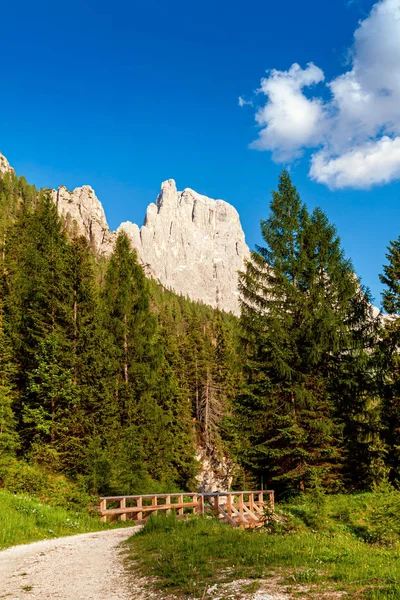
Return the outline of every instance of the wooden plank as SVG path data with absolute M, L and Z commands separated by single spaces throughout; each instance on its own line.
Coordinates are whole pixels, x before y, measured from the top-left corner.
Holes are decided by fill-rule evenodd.
M 219 508 L 219 512 L 227 522 L 231 525 L 235 527 L 237 526 L 237 524 L 221 507 L 220 505 Z
M 243 499 L 244 494 L 242 493 L 239 494 L 238 503 L 239 507 L 239 511 L 243 516 L 244 508 L 243 510 L 244 502 L 244 497 Z
M 251 512 L 254 512 L 254 494 L 251 492 L 249 495 L 249 508 Z
M 112 501 L 119 501 L 123 498 L 126 498 L 128 500 L 137 500 L 138 498 L 145 499 L 152 499 L 155 494 L 150 494 L 148 495 L 134 495 L 118 496 L 104 497 L 100 497 L 100 502 L 101 500 Z M 172 494 L 156 494 L 158 498 L 166 498 L 168 495 L 172 498 L 178 498 L 183 495 L 181 493 L 174 493 Z M 194 496 L 197 493 L 185 493 L 184 495 L 190 497 Z
M 120 502 L 120 509 L 126 509 L 126 498 L 122 498 Z M 127 517 L 126 511 L 121 514 L 121 521 L 126 521 Z
M 203 516 L 204 514 L 204 499 L 203 495 L 199 495 L 198 498 L 196 511 L 198 515 Z
M 274 511 L 274 503 L 275 505 L 274 498 L 274 491 L 269 491 L 270 505 L 272 511 Z
M 227 499 L 227 512 L 229 517 L 231 518 L 232 516 L 232 494 L 228 494 Z
M 165 505 L 170 505 L 171 503 L 171 498 L 170 496 L 166 496 L 165 503 Z M 171 513 L 171 509 L 169 508 L 168 509 L 167 507 L 166 512 L 168 515 Z
M 272 494 L 275 492 L 272 490 L 240 490 L 242 491 L 230 492 L 216 492 L 202 493 L 202 495 L 208 497 L 212 497 L 217 495 L 224 496 L 228 495 L 229 493 L 237 495 L 240 494 L 248 494 L 252 493 L 255 495 L 262 493 L 268 494 Z M 148 495 L 132 495 L 120 496 L 100 497 L 100 501 L 104 499 L 108 501 L 120 501 L 122 498 L 126 498 L 128 500 L 136 500 L 139 498 L 145 499 L 149 499 L 153 498 L 154 494 L 150 494 Z M 177 493 L 172 494 L 156 494 L 160 498 L 166 498 L 168 495 L 172 498 L 176 498 L 181 496 L 183 494 Z M 197 493 L 185 493 L 184 495 L 189 497 L 194 495 Z
M 107 517 L 104 513 L 106 510 L 107 505 L 107 501 L 105 498 L 100 500 L 100 510 L 102 514 L 101 519 L 102 522 L 106 522 L 107 521 Z
M 256 515 L 246 506 L 244 506 L 244 512 L 247 518 L 247 514 L 248 515 L 252 518 L 251 519 L 258 523 L 263 523 L 263 520 L 259 518 L 260 517 Z
M 140 496 L 137 500 L 136 507 L 138 510 L 136 514 L 136 518 L 138 521 L 142 520 L 143 516 L 143 514 L 141 510 L 142 508 L 142 499 Z
M 154 513 L 155 511 L 155 515 L 158 515 L 158 508 L 157 504 L 158 500 L 157 496 L 154 496 L 151 500 L 151 504 L 152 508 L 155 508 Z
M 130 513 L 153 512 L 161 510 L 167 511 L 169 509 L 179 510 L 177 514 L 183 515 L 183 512 L 179 512 L 179 511 L 183 511 L 184 508 L 195 508 L 197 505 L 197 503 L 189 502 L 191 503 L 184 503 L 164 505 L 156 505 L 136 507 L 127 507 L 122 509 L 118 508 L 112 509 L 107 509 L 106 514 L 115 515 L 122 514 L 123 512 Z
M 219 496 L 215 496 L 214 499 L 214 513 L 217 517 L 219 513 Z
M 179 516 L 183 516 L 184 512 L 184 506 L 183 499 L 183 495 L 180 495 L 179 497 L 178 506 L 179 504 L 178 513 Z M 189 503 L 192 504 L 194 503 Z
M 245 523 L 247 524 L 248 522 L 246 518 L 238 511 L 234 505 L 232 505 L 232 513 L 239 518 L 240 522 Z

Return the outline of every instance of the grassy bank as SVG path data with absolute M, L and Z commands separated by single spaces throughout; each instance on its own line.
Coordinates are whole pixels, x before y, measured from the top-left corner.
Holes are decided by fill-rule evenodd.
M 158 517 L 151 520 L 140 534 L 130 540 L 130 557 L 142 574 L 156 577 L 156 587 L 179 595 L 207 599 L 219 594 L 218 587 L 229 581 L 241 579 L 253 580 L 253 590 L 272 577 L 295 597 L 308 598 L 322 598 L 324 592 L 346 592 L 348 598 L 375 600 L 400 599 L 400 492 L 325 497 L 318 494 L 298 501 L 279 506 L 277 511 L 282 520 L 267 531 L 241 531 L 219 523 L 212 519 L 193 518 L 187 521 L 178 521 L 172 517 Z
M 89 515 L 87 510 L 69 509 L 42 503 L 38 500 L 25 495 L 16 495 L 4 490 L 0 492 L 0 549 L 15 545 L 43 539 L 99 530 L 106 528 L 100 521 L 98 517 Z

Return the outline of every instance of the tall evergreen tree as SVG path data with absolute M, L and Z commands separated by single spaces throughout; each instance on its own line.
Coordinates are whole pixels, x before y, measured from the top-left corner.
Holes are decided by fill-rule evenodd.
M 68 328 L 71 322 L 72 304 L 72 289 L 68 266 L 68 241 L 55 206 L 46 193 L 41 194 L 35 207 L 23 205 L 10 233 L 9 253 L 6 258 L 6 287 L 5 308 L 16 361 L 19 366 L 17 384 L 21 391 L 19 404 L 16 405 L 18 419 L 21 427 L 21 435 L 26 449 L 37 436 L 42 420 L 38 412 L 36 424 L 31 412 L 29 428 L 23 426 L 31 404 L 33 409 L 38 401 L 31 385 L 33 377 L 38 383 L 40 369 L 50 356 L 54 359 L 57 353 L 57 365 L 59 369 L 70 369 L 72 365 L 72 350 L 68 332 Z M 45 349 L 46 340 L 50 340 L 49 347 L 57 346 L 56 354 Z
M 338 413 L 332 381 L 339 377 L 341 361 L 348 360 L 353 364 L 364 352 L 371 326 L 368 296 L 358 283 L 350 261 L 345 259 L 335 230 L 319 208 L 309 215 L 287 171 L 282 171 L 277 191 L 272 193 L 270 219 L 261 222 L 261 230 L 266 246 L 257 248 L 241 277 L 243 346 L 247 355 L 247 386 L 238 406 L 244 428 L 248 422 L 245 460 L 255 473 L 275 482 L 285 489 L 303 489 L 317 478 L 333 488 L 338 482 L 338 469 L 343 459 L 342 433 L 344 424 Z M 347 397 L 346 402 L 354 400 Z
M 390 242 L 386 256 L 388 262 L 383 268 L 383 274 L 380 275 L 380 279 L 385 288 L 382 294 L 382 306 L 389 316 L 382 331 L 380 346 L 381 352 L 381 363 L 383 402 L 382 415 L 383 425 L 385 429 L 385 439 L 388 449 L 388 461 L 392 481 L 400 481 L 400 318 L 400 238 Z
M 0 302 L 0 462 L 9 456 L 14 454 L 18 446 L 18 437 L 16 429 L 16 421 L 14 415 L 13 407 L 16 392 L 14 388 L 13 381 L 16 369 L 12 359 L 12 354 L 10 345 L 6 335 L 2 302 Z

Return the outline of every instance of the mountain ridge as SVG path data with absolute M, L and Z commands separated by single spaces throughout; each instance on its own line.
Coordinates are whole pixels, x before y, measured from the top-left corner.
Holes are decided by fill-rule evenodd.
M 178 191 L 174 179 L 169 179 L 162 183 L 160 192 L 155 202 L 148 205 L 142 227 L 127 220 L 120 224 L 116 231 L 110 230 L 103 206 L 90 185 L 84 185 L 71 191 L 63 185 L 49 191 L 60 215 L 68 221 L 75 222 L 78 232 L 88 238 L 97 254 L 108 257 L 112 252 L 116 238 L 120 230 L 125 232 L 136 250 L 148 276 L 152 277 L 168 289 L 216 308 L 238 315 L 240 311 L 238 285 L 238 271 L 243 270 L 250 255 L 238 213 L 234 207 L 224 200 L 212 199 L 189 188 Z M 13 170 L 6 158 L 0 153 L 0 172 L 9 172 Z

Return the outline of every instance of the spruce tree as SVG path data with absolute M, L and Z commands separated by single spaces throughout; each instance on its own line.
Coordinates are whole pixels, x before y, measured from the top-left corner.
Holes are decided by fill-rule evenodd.
M 13 362 L 11 348 L 5 331 L 4 314 L 2 304 L 0 302 L 0 464 L 7 457 L 14 454 L 18 446 L 18 437 L 16 429 L 16 420 L 14 414 L 13 406 L 15 399 L 16 391 L 14 387 L 13 380 L 15 374 L 16 368 Z
M 70 369 L 72 365 L 72 348 L 68 331 L 72 318 L 72 289 L 68 266 L 68 241 L 55 206 L 46 193 L 41 193 L 35 208 L 23 205 L 10 232 L 9 252 L 6 258 L 6 285 L 5 308 L 9 331 L 13 344 L 13 351 L 18 367 L 17 385 L 20 391 L 19 400 L 16 406 L 17 416 L 21 430 L 21 437 L 26 450 L 34 440 L 38 441 L 39 430 L 43 432 L 42 424 L 47 417 L 35 411 L 38 403 L 37 393 L 31 385 L 40 385 L 39 376 L 46 373 L 42 369 L 48 360 L 53 361 L 61 371 Z M 45 439 L 55 441 L 55 428 Z M 25 419 L 29 418 L 29 427 Z M 53 347 L 58 349 L 53 352 Z
M 388 262 L 383 268 L 383 274 L 380 275 L 380 279 L 385 288 L 382 294 L 382 306 L 389 316 L 385 321 L 381 335 L 380 350 L 382 381 L 381 387 L 383 396 L 382 419 L 385 431 L 384 435 L 388 450 L 388 462 L 390 469 L 390 476 L 392 481 L 399 481 L 400 475 L 400 351 L 400 237 L 390 242 L 386 256 Z
M 371 323 L 367 295 L 356 279 L 351 263 L 344 257 L 336 231 L 319 208 L 309 214 L 287 172 L 283 171 L 279 180 L 278 191 L 273 192 L 269 219 L 261 222 L 261 232 L 266 245 L 255 250 L 240 280 L 242 299 L 242 326 L 243 348 L 247 355 L 246 370 L 247 384 L 238 404 L 241 421 L 248 430 L 245 439 L 245 462 L 257 476 L 269 480 L 284 489 L 304 489 L 318 479 L 333 489 L 340 483 L 338 473 L 345 451 L 342 440 L 343 422 L 339 415 L 332 383 L 339 376 L 341 360 L 355 361 L 364 352 Z

